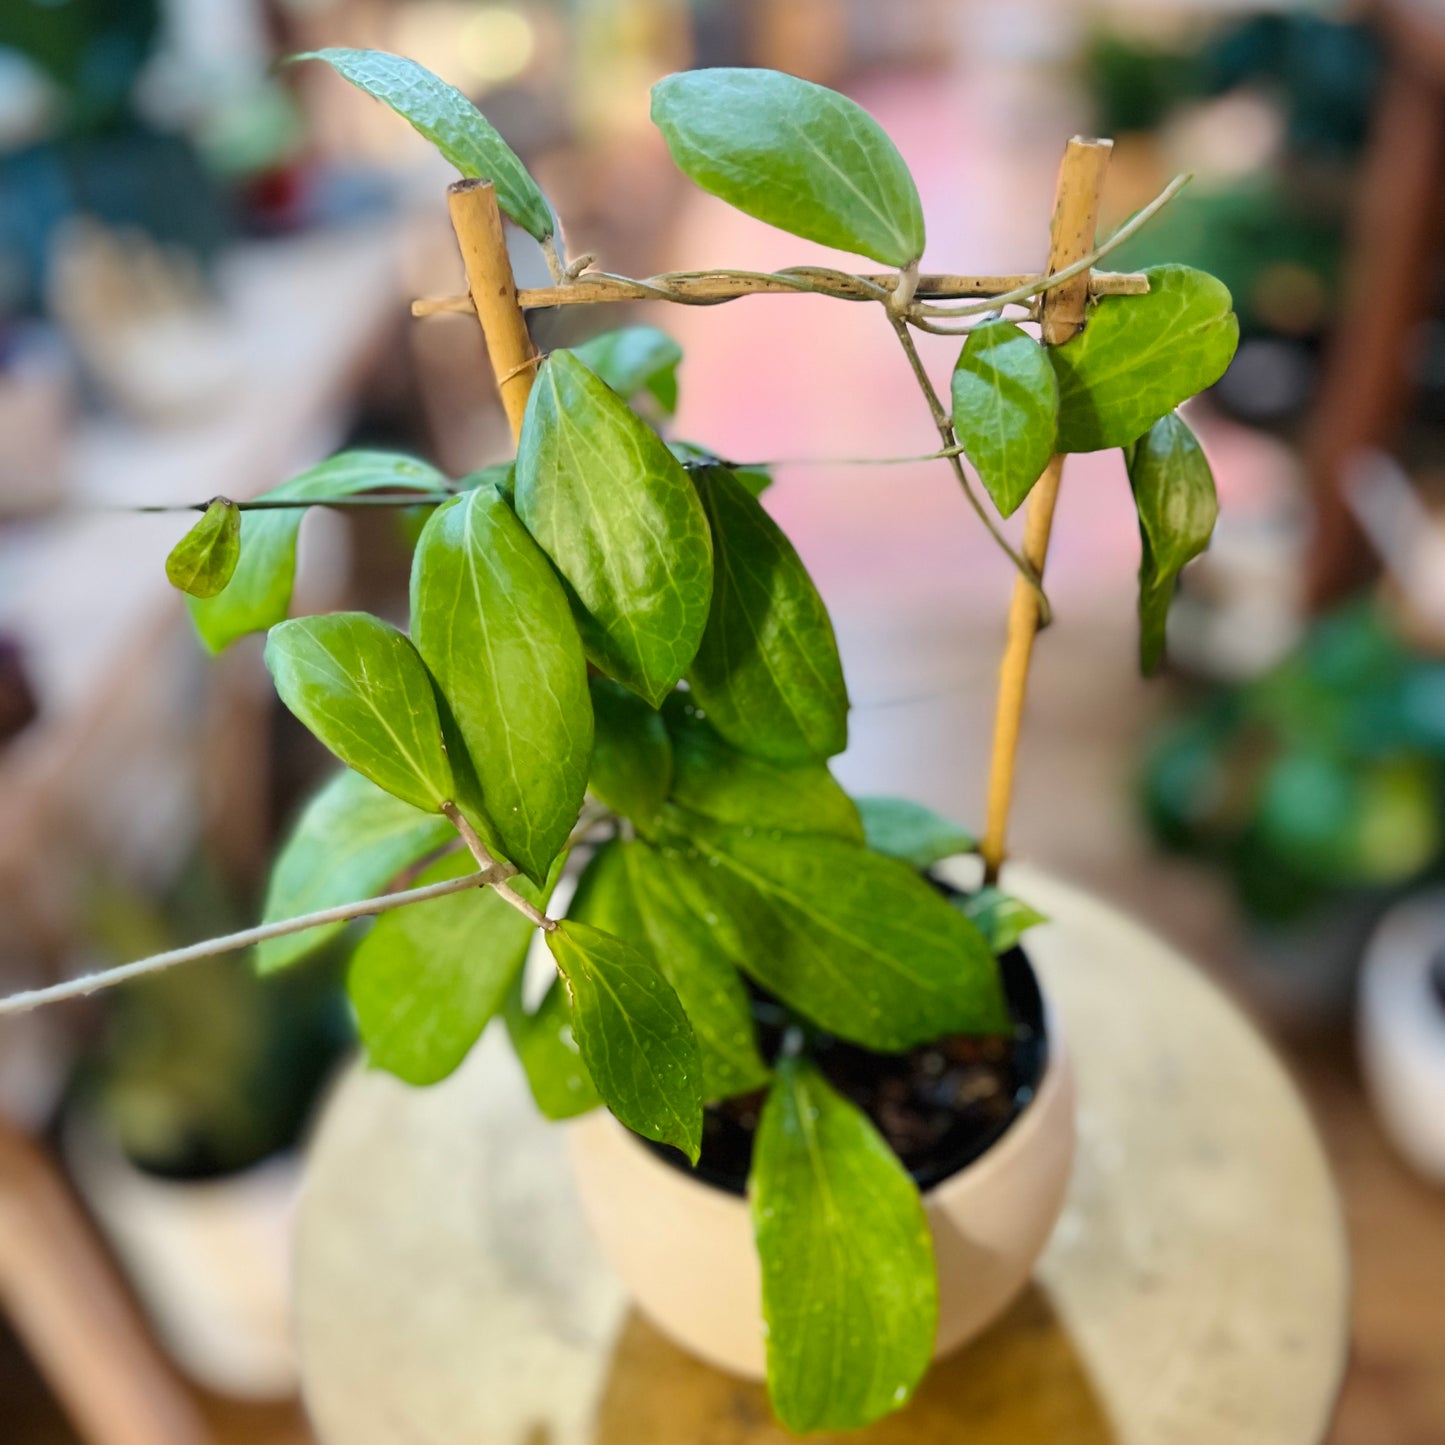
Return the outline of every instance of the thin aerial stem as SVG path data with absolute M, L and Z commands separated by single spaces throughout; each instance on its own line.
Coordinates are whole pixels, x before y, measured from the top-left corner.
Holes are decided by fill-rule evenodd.
M 459 495 L 452 491 L 394 493 L 300 499 L 282 498 L 266 498 L 233 502 L 223 497 L 216 497 L 204 502 L 125 505 L 102 505 L 75 509 L 80 510 L 137 514 L 161 514 L 193 511 L 205 512 L 214 501 L 224 501 L 242 511 L 296 510 L 317 507 L 340 510 L 441 505 Z
M 969 503 L 994 541 L 1014 565 L 1020 577 L 1035 590 L 1042 615 L 1048 616 L 1049 606 L 1035 569 L 1010 543 L 1000 530 L 973 489 L 960 459 L 961 448 L 957 444 L 952 421 L 926 371 L 906 321 L 902 316 L 890 314 L 889 320 L 904 350 L 943 444 L 939 456 L 948 461 Z
M 495 861 L 491 867 L 462 877 L 337 906 L 235 932 L 44 987 L 0 998 L 0 1015 L 17 1014 L 45 1005 L 85 996 L 134 979 L 159 973 L 175 966 L 252 947 L 267 941 L 308 929 L 377 914 L 486 885 L 507 875 Z

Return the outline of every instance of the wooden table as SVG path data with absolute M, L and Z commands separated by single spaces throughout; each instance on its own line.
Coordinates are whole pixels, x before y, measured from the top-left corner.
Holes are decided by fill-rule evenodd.
M 1262 1040 L 1218 991 L 1158 940 L 1093 898 L 1020 866 L 1005 881 L 1055 920 L 1033 935 L 1031 949 L 1075 1051 L 1080 1100 L 1078 1161 L 1065 1213 L 1028 1292 L 984 1339 L 936 1367 L 907 1411 L 855 1438 L 898 1445 L 959 1439 L 986 1445 L 1318 1445 L 1327 1427 L 1347 1353 L 1348 1264 L 1338 1201 L 1314 1131 L 1295 1090 Z M 584 1233 L 560 1131 L 538 1122 L 504 1041 L 494 1029 L 451 1081 L 423 1091 L 356 1067 L 342 1080 L 314 1140 L 298 1229 L 298 1315 L 305 1393 L 319 1433 L 329 1445 L 779 1445 L 791 1438 L 771 1421 L 762 1390 L 693 1362 L 634 1313 Z

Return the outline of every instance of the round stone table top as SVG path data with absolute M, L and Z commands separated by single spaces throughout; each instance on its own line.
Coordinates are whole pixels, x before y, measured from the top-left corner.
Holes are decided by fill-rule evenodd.
M 892 1445 L 963 1438 L 984 1445 L 1320 1445 L 1341 1379 L 1347 1351 L 1348 1263 L 1339 1203 L 1318 1141 L 1299 1097 L 1270 1050 L 1230 1001 L 1167 945 L 1094 898 L 1018 865 L 1005 881 L 1053 920 L 1029 935 L 1029 950 L 1070 1041 L 1079 1083 L 1079 1147 L 1067 1205 L 1029 1290 L 985 1337 L 936 1366 L 907 1410 L 847 1440 Z M 332 1097 L 311 1146 L 297 1240 L 297 1318 L 307 1405 L 325 1445 L 783 1445 L 792 1438 L 771 1420 L 763 1390 L 694 1362 L 637 1315 L 588 1238 L 567 1164 L 563 1129 L 540 1120 L 498 1028 L 491 1031 L 451 1080 L 416 1091 L 381 1073 L 351 1068 Z

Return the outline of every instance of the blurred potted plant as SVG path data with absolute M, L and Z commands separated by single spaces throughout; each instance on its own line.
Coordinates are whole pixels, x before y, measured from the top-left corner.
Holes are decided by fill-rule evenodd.
M 196 1379 L 225 1394 L 280 1399 L 295 1391 L 295 1363 L 289 1328 L 289 1224 L 300 1180 L 299 1141 L 330 1072 L 352 1041 L 335 957 L 276 982 L 258 978 L 248 958 L 238 955 L 201 970 L 184 970 L 145 980 L 116 998 L 97 1040 L 79 1061 L 66 1112 L 64 1147 L 70 1169 L 172 1353 Z M 98 950 L 120 958 L 158 947 L 240 911 L 201 869 L 192 868 L 161 906 L 110 886 L 97 891 L 91 911 L 91 937 Z
M 267 661 L 283 701 L 347 766 L 310 805 L 276 863 L 262 927 L 137 964 L 138 971 L 257 941 L 262 971 L 290 968 L 354 916 L 382 914 L 351 957 L 349 991 L 370 1063 L 423 1086 L 454 1071 L 490 1020 L 502 1016 L 542 1113 L 575 1118 L 576 1162 L 602 1242 L 656 1322 L 704 1357 L 767 1378 L 778 1417 L 795 1431 L 857 1428 L 906 1404 L 933 1355 L 978 1331 L 1025 1282 L 1062 1203 L 1074 1131 L 1066 1048 L 1017 939 L 1039 916 L 998 890 L 1015 746 L 1034 634 L 1048 613 L 1040 576 L 1064 453 L 1122 447 L 1140 516 L 1142 661 L 1157 663 L 1174 577 L 1208 541 L 1216 509 L 1210 468 L 1176 407 L 1220 377 L 1238 333 L 1225 288 L 1182 266 L 1127 277 L 1092 273 L 1093 263 L 1163 205 L 1176 185 L 1100 249 L 1093 240 L 1107 142 L 1071 142 L 1061 177 L 1048 275 L 1006 279 L 921 276 L 922 208 L 904 161 L 873 119 L 843 96 L 771 70 L 717 70 L 670 76 L 653 89 L 653 114 L 679 167 L 697 183 L 757 217 L 890 268 L 869 277 L 813 266 L 762 276 L 738 270 L 625 279 L 565 260 L 553 210 L 514 154 L 464 97 L 408 61 L 372 52 L 322 51 L 319 58 L 411 121 L 465 176 L 448 195 L 471 294 L 427 308 L 476 311 L 518 445 L 515 461 L 455 481 L 408 457 L 347 452 L 243 507 L 216 498 L 168 563 L 211 647 L 268 628 Z M 502 212 L 541 244 L 555 283 L 530 305 L 648 297 L 708 304 L 753 292 L 806 291 L 879 304 L 931 408 L 944 461 L 1019 570 L 1003 675 L 988 827 L 981 845 L 916 803 L 847 797 L 827 768 L 847 742 L 848 696 L 827 610 L 793 547 L 757 499 L 769 478 L 662 435 L 628 401 L 672 411 L 678 351 L 652 328 L 633 328 L 539 358 L 528 339 L 502 237 Z M 300 518 L 309 505 L 428 505 L 414 553 L 409 635 L 363 612 L 286 620 Z M 935 393 L 914 344 L 914 331 L 965 336 L 948 404 Z M 929 877 L 941 858 L 979 846 L 986 885 L 956 896 Z M 1002 516 L 1030 501 L 1024 554 L 1010 548 L 963 467 L 965 454 Z M 538 929 L 557 970 L 540 1002 L 523 996 L 522 965 Z M 561 871 L 583 865 L 565 918 L 546 912 Z M 1042 342 L 1002 312 L 1011 305 L 1040 322 Z
M 1316 622 L 1296 652 L 1275 668 L 1241 686 L 1212 693 L 1160 733 L 1149 750 L 1142 781 L 1146 815 L 1165 845 L 1223 868 L 1274 979 L 1296 997 L 1343 1007 L 1348 1001 L 1361 950 L 1381 912 L 1401 890 L 1440 874 L 1445 853 L 1440 811 L 1445 797 L 1445 663 L 1408 644 L 1380 602 L 1352 604 Z

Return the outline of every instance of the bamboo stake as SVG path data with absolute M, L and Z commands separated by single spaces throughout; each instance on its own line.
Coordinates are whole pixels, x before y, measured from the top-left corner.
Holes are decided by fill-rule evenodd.
M 584 274 L 562 285 L 524 289 L 516 294 L 522 310 L 593 303 L 656 299 L 658 289 L 670 292 L 670 298 L 693 304 L 719 303 L 755 294 L 814 294 L 781 276 L 701 273 L 694 275 L 682 274 L 641 280 Z M 1043 280 L 1041 275 L 972 276 L 939 274 L 919 276 L 915 299 L 926 301 L 992 297 L 1003 295 Z M 829 279 L 827 294 L 843 299 L 876 300 L 878 290 L 890 291 L 898 279 L 895 272 L 854 277 L 838 276 Z M 1094 295 L 1146 295 L 1149 281 L 1142 273 L 1092 272 L 1089 291 Z M 471 295 L 421 298 L 412 303 L 412 316 L 422 318 L 443 314 L 474 314 L 476 309 Z
M 448 187 L 448 209 L 466 270 L 471 304 L 480 323 L 500 396 L 515 441 L 520 439 L 522 423 L 539 356 L 531 340 L 521 308 L 506 243 L 501 214 L 491 182 L 466 178 Z
M 1040 625 L 1038 592 L 1022 579 L 1015 580 L 1002 663 L 990 768 L 985 835 L 981 847 L 987 883 L 995 883 L 1004 860 L 1018 744 L 1034 641 Z M 1061 165 L 1051 226 L 1048 272 L 1057 271 L 1088 255 L 1094 244 L 1102 185 L 1112 149 L 1112 141 L 1075 138 L 1069 142 Z M 1027 504 L 1023 555 L 1042 579 L 1065 457 L 1056 454 L 1031 492 Z M 1046 345 L 1062 345 L 1082 328 L 1090 289 L 1088 272 L 1044 294 L 1041 334 Z

